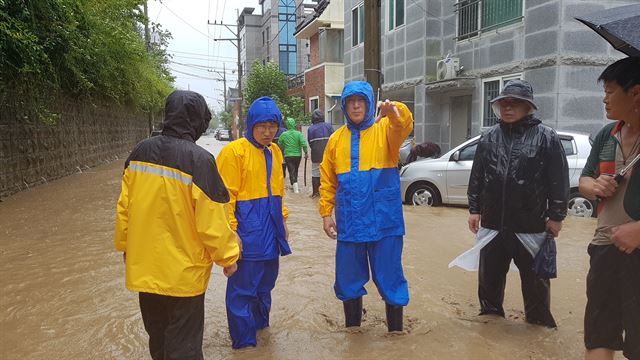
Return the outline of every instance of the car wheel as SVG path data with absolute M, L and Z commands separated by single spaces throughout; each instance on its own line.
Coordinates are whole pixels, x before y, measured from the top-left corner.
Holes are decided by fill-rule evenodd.
M 595 215 L 595 203 L 588 199 L 578 192 L 572 192 L 569 197 L 568 206 L 568 215 L 582 217 L 591 217 Z
M 429 184 L 421 183 L 412 186 L 409 198 L 411 204 L 415 206 L 437 206 L 441 204 L 440 196 L 437 190 L 433 186 Z

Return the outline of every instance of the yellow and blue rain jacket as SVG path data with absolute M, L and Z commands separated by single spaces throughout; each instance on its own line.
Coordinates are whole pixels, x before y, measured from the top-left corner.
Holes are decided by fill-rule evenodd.
M 275 259 L 280 255 L 289 255 L 291 251 L 286 238 L 284 222 L 288 216 L 288 211 L 284 204 L 284 179 L 282 168 L 283 156 L 278 146 L 273 143 L 266 147 L 259 144 L 253 137 L 253 128 L 257 123 L 274 122 L 282 127 L 282 116 L 274 101 L 268 97 L 263 97 L 256 100 L 249 109 L 247 117 L 247 131 L 244 138 L 233 141 L 223 148 L 217 159 L 218 168 L 230 195 L 230 204 L 228 211 L 231 228 L 236 230 L 243 243 L 242 259 L 255 261 Z
M 219 175 L 213 155 L 194 143 L 206 128 L 211 116 L 202 95 L 189 91 L 175 91 L 167 99 L 165 109 L 165 121 L 162 135 L 146 139 L 138 144 L 125 162 L 121 193 L 118 201 L 115 228 L 115 249 L 126 253 L 126 287 L 132 291 L 179 297 L 188 297 L 203 294 L 207 288 L 213 263 L 223 267 L 231 266 L 238 260 L 240 253 L 236 235 L 228 224 L 225 205 L 230 198 Z
M 333 133 L 328 142 L 321 165 L 321 178 L 319 209 L 322 217 L 330 216 L 334 210 L 339 241 L 361 242 L 376 241 L 389 236 L 402 236 L 405 234 L 398 167 L 400 145 L 413 128 L 412 114 L 403 103 L 394 102 L 400 113 L 397 119 L 393 114 L 376 122 L 375 117 L 376 106 L 371 85 L 362 81 L 353 81 L 344 86 L 340 105 L 348 122 Z M 366 99 L 366 118 L 360 125 L 354 124 L 348 117 L 345 107 L 346 98 L 354 95 L 360 96 Z

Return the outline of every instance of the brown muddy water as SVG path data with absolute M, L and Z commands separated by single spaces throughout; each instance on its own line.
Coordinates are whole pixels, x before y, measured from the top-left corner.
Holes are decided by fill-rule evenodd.
M 293 255 L 281 259 L 280 275 L 274 292 L 270 328 L 258 333 L 258 348 L 239 351 L 231 350 L 224 308 L 225 279 L 219 268 L 215 268 L 206 297 L 204 352 L 207 359 L 578 359 L 583 357 L 582 324 L 585 301 L 585 279 L 588 263 L 586 248 L 596 223 L 592 219 L 572 218 L 567 220 L 558 243 L 559 279 L 552 281 L 552 308 L 559 327 L 556 331 L 524 324 L 519 279 L 516 273 L 510 273 L 505 300 L 506 319 L 477 316 L 477 274 L 446 267 L 449 262 L 472 245 L 473 239 L 467 229 L 465 208 L 405 208 L 407 233 L 404 249 L 405 274 L 409 282 L 411 300 L 405 311 L 405 333 L 388 335 L 384 321 L 384 305 L 372 282 L 367 288 L 370 294 L 363 299 L 366 312 L 361 329 L 347 331 L 343 327 L 342 305 L 332 293 L 335 243 L 323 234 L 315 200 L 308 198 L 309 186 L 300 194 L 288 194 L 286 200 L 291 214 L 289 222 Z M 117 161 L 14 195 L 0 203 L 0 306 L 0 359 L 148 359 L 147 340 L 139 312 L 137 295 L 125 289 L 123 259 L 114 251 L 112 242 L 115 204 L 119 191 L 123 161 Z

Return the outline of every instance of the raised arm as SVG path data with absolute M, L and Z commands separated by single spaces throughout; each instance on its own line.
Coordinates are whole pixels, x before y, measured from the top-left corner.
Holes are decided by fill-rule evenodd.
M 399 150 L 402 143 L 411 132 L 413 128 L 413 118 L 412 114 L 406 105 L 400 102 L 394 101 L 390 102 L 387 100 L 381 104 L 381 113 L 382 119 L 380 120 L 383 125 L 388 127 L 387 142 L 390 154 L 399 154 Z

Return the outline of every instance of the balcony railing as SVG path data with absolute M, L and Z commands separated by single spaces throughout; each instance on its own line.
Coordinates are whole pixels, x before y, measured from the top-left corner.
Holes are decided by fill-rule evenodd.
M 523 17 L 523 0 L 459 0 L 455 5 L 455 10 L 458 19 L 457 40 L 462 40 L 477 36 L 481 33 L 492 30 L 521 21 Z
M 304 86 L 304 72 L 299 74 L 298 74 L 289 78 L 288 81 L 288 89 L 290 89 L 299 88 Z

